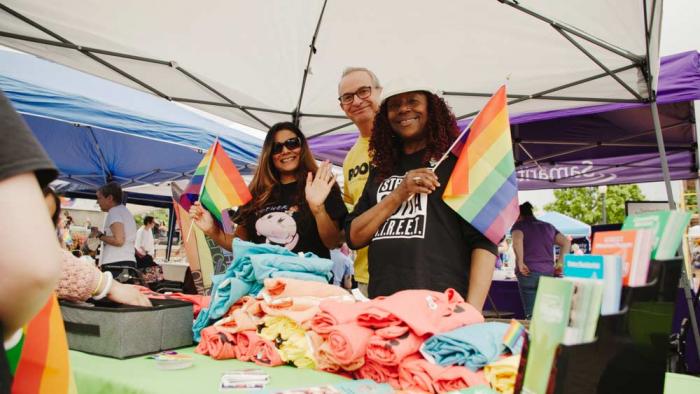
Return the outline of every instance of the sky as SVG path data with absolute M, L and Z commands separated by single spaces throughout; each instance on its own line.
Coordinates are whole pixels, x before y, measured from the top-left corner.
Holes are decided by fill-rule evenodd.
M 662 56 L 692 50 L 700 50 L 700 0 L 665 0 L 662 23 L 661 44 L 660 51 Z M 546 204 L 554 201 L 553 190 L 540 190 L 536 191 L 525 191 L 519 193 L 520 202 L 529 201 L 539 210 Z M 667 201 L 667 196 L 665 186 L 663 182 L 638 184 L 648 201 Z M 672 185 L 674 200 L 678 203 L 682 187 L 681 182 L 675 180 Z M 700 101 L 695 101 L 696 119 L 699 113 Z

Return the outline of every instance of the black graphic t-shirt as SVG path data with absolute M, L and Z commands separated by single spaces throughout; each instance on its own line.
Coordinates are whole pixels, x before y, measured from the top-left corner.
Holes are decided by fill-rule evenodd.
M 308 206 L 307 202 L 300 197 L 297 182 L 287 184 L 279 184 L 274 187 L 270 201 L 263 208 L 256 212 L 253 219 L 247 227 L 247 232 L 253 243 L 266 243 L 282 246 L 294 252 L 311 252 L 322 258 L 330 258 L 330 253 L 321 240 L 315 219 Z M 334 187 L 330 192 L 324 204 L 328 215 L 341 227 L 348 210 L 342 200 L 342 196 L 338 187 Z M 235 218 L 235 223 L 241 223 L 240 218 Z
M 436 170 L 441 186 L 432 193 L 415 195 L 404 202 L 378 230 L 369 245 L 369 297 L 386 296 L 405 289 L 425 289 L 441 291 L 452 287 L 465 297 L 468 289 L 471 251 L 476 248 L 485 249 L 496 255 L 498 248 L 442 201 L 442 195 L 457 158 L 450 155 Z M 345 234 L 349 234 L 351 221 L 372 207 L 398 187 L 407 171 L 428 166 L 422 160 L 424 152 L 420 151 L 413 154 L 401 156 L 395 174 L 378 184 L 375 180 L 375 171 L 371 170 L 364 191 L 354 210 L 346 219 Z M 361 247 L 365 245 L 351 245 L 351 247 Z

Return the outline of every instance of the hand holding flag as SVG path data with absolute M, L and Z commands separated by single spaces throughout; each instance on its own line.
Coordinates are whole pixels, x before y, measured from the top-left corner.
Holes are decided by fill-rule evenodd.
M 246 184 L 237 169 L 224 150 L 217 138 L 214 143 L 198 166 L 190 182 L 180 198 L 180 203 L 187 212 L 196 200 L 201 202 L 202 206 L 207 209 L 220 225 L 222 220 L 222 212 L 226 209 L 243 205 L 252 199 L 251 195 Z
M 199 201 L 195 201 L 190 208 L 188 212 L 189 216 L 200 229 L 206 234 L 210 234 L 216 227 L 216 223 L 212 215 L 203 207 Z
M 450 151 L 459 157 L 443 194 L 443 201 L 496 245 L 502 239 L 519 215 L 517 186 L 507 105 L 506 88 L 503 84 L 476 116 L 469 127 L 462 132 Z

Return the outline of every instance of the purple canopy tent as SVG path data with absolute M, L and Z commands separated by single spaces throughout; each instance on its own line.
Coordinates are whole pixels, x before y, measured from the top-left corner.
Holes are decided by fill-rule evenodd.
M 518 115 L 511 118 L 512 132 L 517 175 L 520 190 L 529 190 L 598 185 L 648 182 L 664 180 L 652 115 L 648 104 L 618 103 L 579 108 Z M 693 101 L 700 98 L 700 53 L 692 51 L 662 57 L 657 99 L 660 120 L 671 180 L 698 178 L 698 160 Z M 340 165 L 358 135 L 354 132 L 312 138 L 310 144 L 315 155 Z M 460 127 L 466 127 L 468 119 L 459 121 Z

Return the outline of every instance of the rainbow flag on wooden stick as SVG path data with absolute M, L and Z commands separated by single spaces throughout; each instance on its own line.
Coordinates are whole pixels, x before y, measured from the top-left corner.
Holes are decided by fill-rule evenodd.
M 214 143 L 198 166 L 190 182 L 184 191 L 180 199 L 180 203 L 186 211 L 198 199 L 206 209 L 210 212 L 220 224 L 222 220 L 222 210 L 243 205 L 252 199 L 249 189 L 235 166 L 224 150 L 218 139 Z
M 459 157 L 443 194 L 443 200 L 462 217 L 494 243 L 498 243 L 519 216 L 517 186 L 506 98 L 506 88 L 504 84 L 492 97 L 454 144 L 452 153 Z

